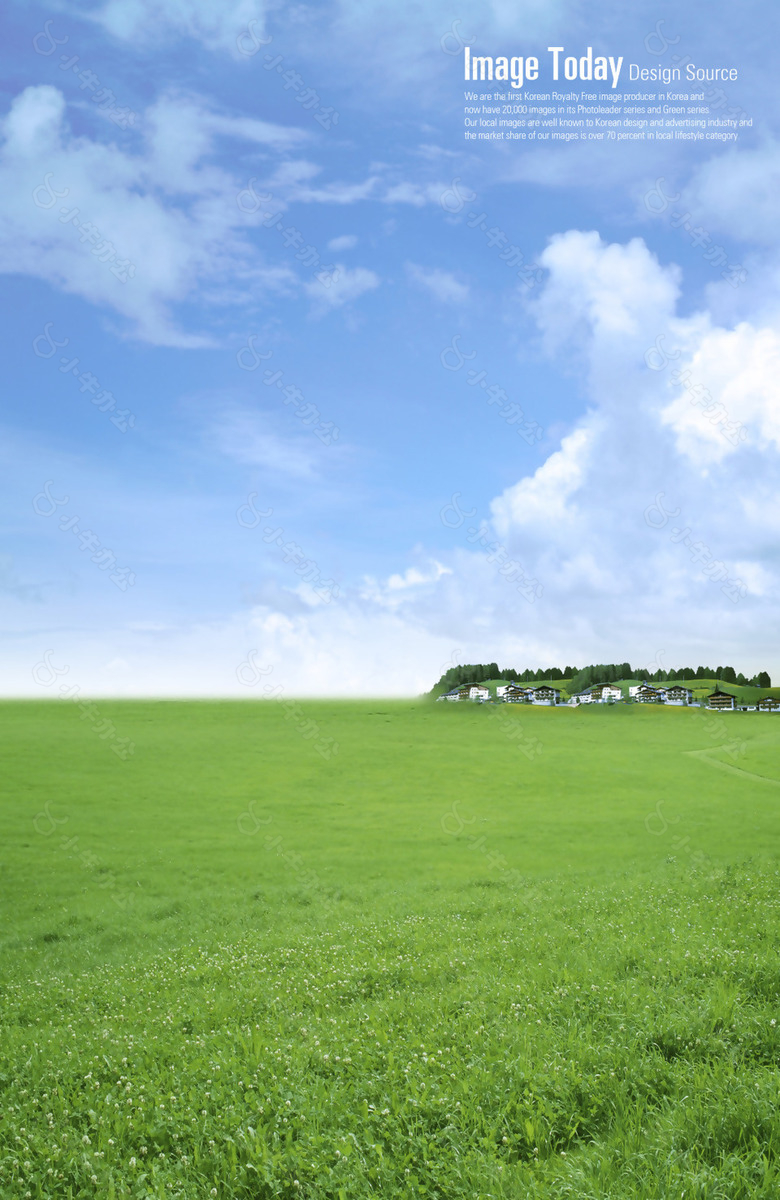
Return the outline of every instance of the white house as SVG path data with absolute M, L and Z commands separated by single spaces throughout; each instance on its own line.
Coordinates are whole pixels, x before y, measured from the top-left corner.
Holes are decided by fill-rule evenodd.
M 458 701 L 469 700 L 483 702 L 490 699 L 490 692 L 488 688 L 481 684 L 473 684 L 465 683 L 457 686 L 438 698 L 439 700 Z
M 508 703 L 524 703 L 529 701 L 531 689 L 528 689 L 514 682 L 496 687 L 496 697 Z
M 604 703 L 610 701 L 622 700 L 622 690 L 617 686 L 610 684 L 599 684 L 593 686 L 585 691 L 575 695 L 572 700 L 578 704 L 587 703 Z
M 540 686 L 529 690 L 531 702 L 537 705 L 557 705 L 560 701 L 560 690 L 548 685 L 540 685 Z
M 482 702 L 490 699 L 490 692 L 488 688 L 480 684 L 461 684 L 439 697 L 438 700 L 457 701 L 470 700 Z
M 663 696 L 666 704 L 679 706 L 690 704 L 693 698 L 693 693 L 692 689 L 687 688 L 682 685 L 674 683 L 667 687 L 659 689 Z
M 635 698 L 638 693 L 642 691 L 651 691 L 656 692 L 659 690 L 650 684 L 645 682 L 643 682 L 637 685 L 633 685 L 629 687 L 629 698 Z

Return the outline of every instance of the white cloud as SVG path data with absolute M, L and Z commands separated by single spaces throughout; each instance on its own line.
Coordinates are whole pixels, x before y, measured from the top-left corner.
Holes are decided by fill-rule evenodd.
M 731 237 L 777 246 L 780 237 L 777 220 L 777 196 L 780 185 L 780 144 L 769 139 L 759 146 L 742 149 L 732 149 L 708 159 L 695 169 L 679 203 L 696 214 L 696 218 L 712 230 L 726 231 Z
M 359 599 L 366 604 L 369 609 L 383 610 L 387 609 L 396 610 L 403 605 L 408 605 L 411 597 L 420 597 L 422 588 L 430 595 L 432 591 L 431 585 L 435 585 L 445 576 L 454 574 L 453 569 L 435 559 L 431 559 L 419 566 L 411 566 L 405 571 L 391 574 L 383 583 L 372 576 L 365 576 L 362 585 L 359 589 Z
M 225 413 L 208 428 L 207 441 L 225 455 L 242 464 L 261 468 L 270 475 L 281 475 L 300 480 L 310 479 L 315 475 L 318 456 L 314 443 L 303 435 L 299 437 L 284 437 L 272 429 L 268 420 L 260 414 L 233 409 Z
M 550 271 L 549 279 L 536 306 L 535 314 L 550 351 L 565 343 L 579 343 L 603 353 L 608 345 L 611 353 L 635 356 L 639 346 L 646 347 L 649 335 L 651 344 L 655 335 L 654 325 L 669 319 L 679 292 L 679 270 L 674 267 L 661 268 L 640 237 L 624 245 L 606 245 L 596 233 L 573 230 L 553 237 L 539 259 L 540 265 Z
M 342 235 L 337 237 L 330 239 L 327 244 L 328 249 L 335 252 L 352 249 L 357 245 L 358 239 L 356 235 Z
M 355 203 L 369 198 L 373 193 L 379 181 L 377 176 L 373 176 L 364 181 L 357 183 L 334 182 L 318 188 L 299 186 L 289 190 L 289 200 L 306 203 L 320 203 L 346 205 Z
M 435 561 L 431 564 L 433 569 L 427 574 L 417 568 L 411 567 L 403 574 L 392 574 L 387 581 L 388 590 L 395 591 L 415 587 L 426 583 L 438 581 L 443 575 L 452 574 L 451 569 Z
M 22 644 L 5 644 L 2 694 L 55 698 L 59 684 L 78 685 L 81 696 L 232 696 L 244 699 L 262 699 L 264 686 L 283 688 L 283 696 L 404 696 L 425 691 L 441 673 L 441 665 L 453 651 L 452 642 L 416 627 L 392 612 L 368 613 L 360 606 L 330 604 L 286 616 L 263 605 L 223 623 L 180 623 L 161 634 L 116 627 L 102 633 L 47 631 L 27 637 Z M 55 669 L 68 665 L 68 673 L 49 688 L 35 683 L 31 670 L 47 651 Z M 271 666 L 271 673 L 261 675 L 258 669 Z M 111 659 L 107 658 L 105 646 L 111 646 Z M 120 671 L 111 662 L 125 664 Z
M 440 204 L 442 198 L 448 191 L 450 184 L 442 182 L 423 184 L 410 181 L 403 181 L 388 186 L 381 198 L 385 204 L 408 204 L 414 207 L 423 207 L 427 204 Z M 474 194 L 464 189 L 468 195 Z M 453 204 L 458 202 L 453 200 Z
M 419 100 L 442 78 L 451 87 L 453 70 L 462 72 L 462 49 L 464 42 L 483 47 L 499 45 L 520 38 L 531 44 L 536 36 L 547 38 L 555 36 L 565 16 L 567 36 L 575 43 L 583 21 L 564 0 L 523 0 L 521 6 L 511 0 L 477 0 L 461 11 L 462 16 L 445 0 L 429 0 L 425 5 L 412 0 L 367 0 L 358 4 L 348 0 L 339 0 L 334 6 L 331 33 L 328 48 L 331 59 L 337 64 L 349 63 L 350 75 L 376 90 L 404 90 Z M 377 48 L 381 48 L 382 72 L 376 71 Z
M 524 478 L 492 502 L 491 511 L 496 531 L 503 536 L 511 530 L 527 526 L 548 531 L 555 530 L 559 535 L 562 526 L 571 524 L 577 520 L 578 512 L 569 502 L 583 486 L 596 439 L 596 427 L 579 427 L 562 441 L 561 449 L 551 454 L 542 466 L 532 476 Z
M 688 375 L 688 387 L 677 385 L 678 397 L 663 410 L 660 417 L 677 433 L 677 448 L 699 467 L 721 461 L 743 443 L 780 448 L 780 404 L 778 400 L 778 381 L 780 377 L 780 331 L 772 328 L 756 328 L 742 322 L 733 330 L 713 329 L 702 337 L 693 355 L 680 361 L 679 369 Z M 707 408 L 717 406 L 708 418 Z
M 188 36 L 200 41 L 209 49 L 227 50 L 237 54 L 237 37 L 248 27 L 250 20 L 255 22 L 254 32 L 259 40 L 263 35 L 263 22 L 265 7 L 261 0 L 107 0 L 101 7 L 89 13 L 79 12 L 80 17 L 89 17 L 100 24 L 115 37 L 141 46 L 166 39 Z M 254 43 L 248 37 L 245 44 L 251 48 Z
M 350 269 L 337 262 L 334 273 L 328 273 L 327 277 L 331 282 L 327 285 L 318 279 L 304 285 L 304 289 L 314 303 L 314 312 L 321 313 L 351 303 L 364 293 L 377 288 L 381 282 L 380 277 L 370 270 L 362 267 Z
M 145 154 L 132 154 L 115 146 L 72 135 L 65 121 L 65 102 L 58 89 L 44 85 L 26 88 L 15 100 L 3 124 L 5 139 L 0 152 L 0 270 L 31 275 L 125 317 L 136 335 L 157 344 L 187 346 L 210 344 L 212 338 L 179 331 L 171 312 L 175 303 L 189 299 L 196 290 L 229 300 L 233 289 L 261 296 L 295 284 L 296 276 L 288 266 L 268 267 L 245 236 L 248 219 L 235 202 L 242 184 L 206 160 L 214 137 L 221 133 L 270 146 L 288 144 L 299 134 L 262 122 L 216 114 L 195 98 L 164 96 L 149 110 Z
M 371 197 L 379 181 L 378 175 L 372 175 L 362 181 L 354 183 L 336 181 L 318 186 L 311 186 L 311 181 L 322 172 L 322 167 L 306 159 L 287 159 L 279 164 L 264 182 L 276 197 L 280 192 L 285 203 L 314 203 L 344 205 L 353 204 Z
M 496 531 L 546 589 L 538 608 L 553 625 L 575 612 L 593 644 L 598 634 L 606 645 L 636 643 L 637 630 L 672 645 L 688 663 L 700 644 L 712 654 L 730 645 L 732 657 L 754 662 L 764 650 L 768 579 L 779 582 L 778 563 L 766 528 L 777 521 L 764 509 L 780 464 L 777 413 L 778 329 L 743 324 L 734 329 L 714 328 L 708 313 L 676 316 L 678 272 L 662 267 L 637 239 L 625 246 L 604 244 L 596 235 L 572 231 L 554 239 L 540 259 L 551 274 L 534 309 L 550 352 L 562 356 L 577 350 L 592 409 L 535 474 L 510 488 L 491 505 Z M 710 388 L 734 418 L 751 422 L 751 440 L 733 445 L 674 382 L 674 370 L 690 370 L 691 380 Z M 733 605 L 722 571 L 747 585 L 748 595 Z M 664 365 L 656 349 L 659 344 L 676 356 Z
M 469 298 L 469 287 L 457 280 L 453 274 L 438 268 L 428 269 L 410 262 L 406 266 L 407 275 L 411 281 L 427 290 L 438 300 L 443 303 L 464 304 Z

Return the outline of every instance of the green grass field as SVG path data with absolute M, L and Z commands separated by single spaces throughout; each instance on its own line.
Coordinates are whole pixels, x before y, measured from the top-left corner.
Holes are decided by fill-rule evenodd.
M 2 703 L 2 901 L 0 1195 L 10 1197 L 328 1198 L 404 1197 L 769 1198 L 780 1194 L 778 849 L 780 845 L 780 715 L 626 706 L 563 709 L 388 702 L 301 702 L 297 716 L 275 702 L 97 702 L 98 714 L 135 742 L 135 754 L 122 762 L 72 703 Z M 326 762 L 315 749 L 324 735 L 335 739 L 339 751 Z

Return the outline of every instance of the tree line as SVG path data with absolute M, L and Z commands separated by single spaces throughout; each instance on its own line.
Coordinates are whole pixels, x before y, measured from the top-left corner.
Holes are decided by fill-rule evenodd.
M 513 668 L 500 668 L 495 662 L 487 664 L 469 664 L 453 666 L 446 671 L 432 690 L 447 691 L 462 684 L 477 683 L 487 680 L 502 679 L 508 681 L 527 683 L 567 679 L 577 671 L 575 667 L 566 667 L 564 672 L 559 668 L 540 669 L 535 671 L 530 669 L 519 672 Z
M 767 671 L 762 671 L 749 678 L 729 666 L 711 667 L 707 666 L 689 667 L 651 672 L 644 668 L 633 668 L 626 662 L 619 664 L 593 664 L 579 669 L 575 667 L 517 670 L 513 668 L 501 668 L 494 662 L 486 664 L 468 664 L 453 666 L 446 671 L 432 690 L 438 692 L 447 691 L 459 685 L 498 679 L 528 684 L 551 681 L 570 680 L 567 690 L 571 693 L 580 692 L 595 684 L 615 682 L 619 680 L 635 679 L 652 683 L 672 682 L 676 680 L 715 679 L 725 683 L 741 686 L 747 685 L 765 688 L 771 687 L 771 679 Z
M 620 664 L 597 664 L 586 667 L 576 673 L 571 682 L 570 692 L 579 692 L 594 684 L 614 682 L 618 680 L 635 679 L 651 683 L 659 683 L 699 679 L 715 679 L 721 682 L 741 686 L 749 685 L 764 688 L 771 688 L 771 679 L 767 671 L 762 671 L 749 678 L 742 673 L 737 673 L 732 666 L 718 666 L 714 668 L 707 666 L 673 668 L 668 671 L 661 669 L 651 672 L 644 668 L 631 668 L 627 662 Z

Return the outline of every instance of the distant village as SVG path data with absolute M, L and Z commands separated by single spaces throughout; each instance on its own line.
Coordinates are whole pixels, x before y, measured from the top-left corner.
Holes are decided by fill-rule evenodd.
M 527 686 L 514 682 L 495 686 L 495 696 L 484 683 L 463 683 L 438 696 L 438 700 L 447 702 L 508 703 L 574 707 L 586 704 L 610 704 L 630 702 L 685 707 L 698 707 L 721 711 L 753 711 L 780 712 L 780 699 L 770 696 L 763 697 L 750 704 L 740 703 L 735 695 L 718 689 L 695 701 L 692 689 L 678 683 L 658 687 L 644 681 L 629 687 L 627 698 L 621 687 L 613 683 L 598 683 L 574 694 L 567 700 L 561 699 L 561 690 L 549 684 Z

